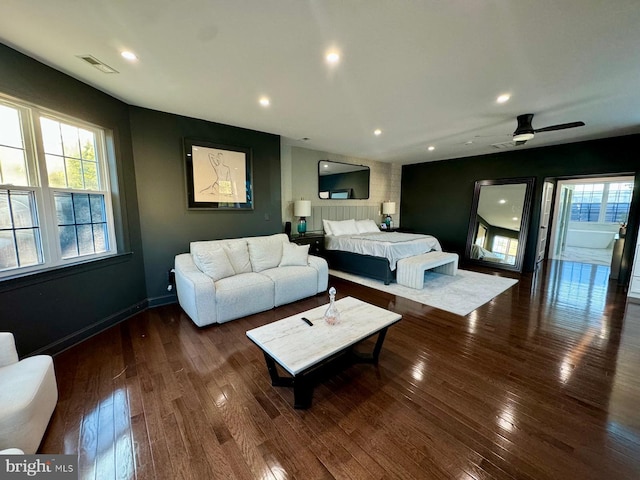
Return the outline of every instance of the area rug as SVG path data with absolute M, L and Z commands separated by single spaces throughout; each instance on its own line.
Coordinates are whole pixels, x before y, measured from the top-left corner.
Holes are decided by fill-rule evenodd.
M 507 278 L 459 269 L 455 276 L 441 274 L 429 271 L 425 272 L 425 278 L 423 290 L 419 290 L 393 283 L 387 286 L 381 281 L 330 269 L 329 274 L 366 286 L 460 315 L 464 316 L 481 306 L 517 283 L 515 279 Z

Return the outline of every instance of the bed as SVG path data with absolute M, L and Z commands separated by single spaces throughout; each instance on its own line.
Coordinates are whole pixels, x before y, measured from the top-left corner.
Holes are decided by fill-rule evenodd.
M 441 246 L 436 238 L 429 235 L 395 232 L 381 232 L 373 220 L 356 220 L 333 221 L 323 220 L 325 235 L 325 255 L 330 268 L 381 280 L 388 285 L 395 277 L 396 264 L 399 259 L 421 254 L 434 250 L 441 251 Z
M 478 245 L 474 244 L 471 249 L 471 258 L 486 261 L 499 263 L 503 263 L 504 259 L 500 256 L 491 251 L 484 248 Z

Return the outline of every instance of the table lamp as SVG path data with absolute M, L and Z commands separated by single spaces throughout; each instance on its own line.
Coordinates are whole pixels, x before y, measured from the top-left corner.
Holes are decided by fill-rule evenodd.
M 383 203 L 382 208 L 382 212 L 385 216 L 386 214 L 385 222 L 387 229 L 392 228 L 392 220 L 391 215 L 396 213 L 396 206 L 395 202 L 388 201 Z
M 306 232 L 306 217 L 311 216 L 311 201 L 307 200 L 299 200 L 294 202 L 294 216 L 300 217 L 300 219 L 297 227 L 298 233 L 302 236 L 304 236 Z

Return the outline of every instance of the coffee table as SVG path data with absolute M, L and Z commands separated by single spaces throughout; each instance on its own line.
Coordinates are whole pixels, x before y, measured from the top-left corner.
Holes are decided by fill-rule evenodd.
M 313 392 L 313 375 L 322 367 L 339 357 L 348 355 L 350 361 L 377 364 L 380 352 L 388 327 L 398 322 L 402 317 L 398 314 L 350 297 L 346 297 L 334 302 L 342 317 L 338 325 L 329 325 L 322 319 L 328 305 L 321 306 L 248 331 L 245 333 L 263 352 L 273 386 L 286 386 L 294 388 L 294 408 L 308 408 L 311 404 Z M 354 352 L 352 346 L 377 334 L 378 336 L 372 354 L 365 355 Z M 278 372 L 276 363 L 292 376 L 283 378 Z M 313 325 L 306 324 L 303 317 L 308 319 Z

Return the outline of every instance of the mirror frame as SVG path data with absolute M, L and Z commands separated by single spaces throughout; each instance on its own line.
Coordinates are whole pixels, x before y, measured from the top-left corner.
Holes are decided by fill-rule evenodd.
M 322 200 L 365 200 L 370 198 L 371 192 L 371 170 L 369 166 L 336 161 L 325 159 L 318 161 L 318 198 Z M 325 198 L 321 196 L 320 183 L 323 162 L 346 166 L 350 167 L 353 170 L 343 173 L 366 172 L 367 176 L 367 197 L 353 197 L 349 196 L 349 192 L 354 190 L 354 188 L 346 186 L 341 186 L 341 188 L 331 191 L 341 196 L 334 197 L 330 196 Z M 347 196 L 343 196 L 345 193 Z
M 527 246 L 527 238 L 529 226 L 529 220 L 531 214 L 535 177 L 520 177 L 518 178 L 495 179 L 489 180 L 479 180 L 475 182 L 473 201 L 469 223 L 469 228 L 464 255 L 465 261 L 472 264 L 487 266 L 495 268 L 520 272 L 522 271 L 524 256 Z M 518 238 L 518 251 L 514 265 L 491 262 L 471 258 L 471 250 L 475 237 L 478 226 L 477 211 L 479 203 L 481 186 L 512 185 L 515 184 L 526 184 L 525 194 Z

